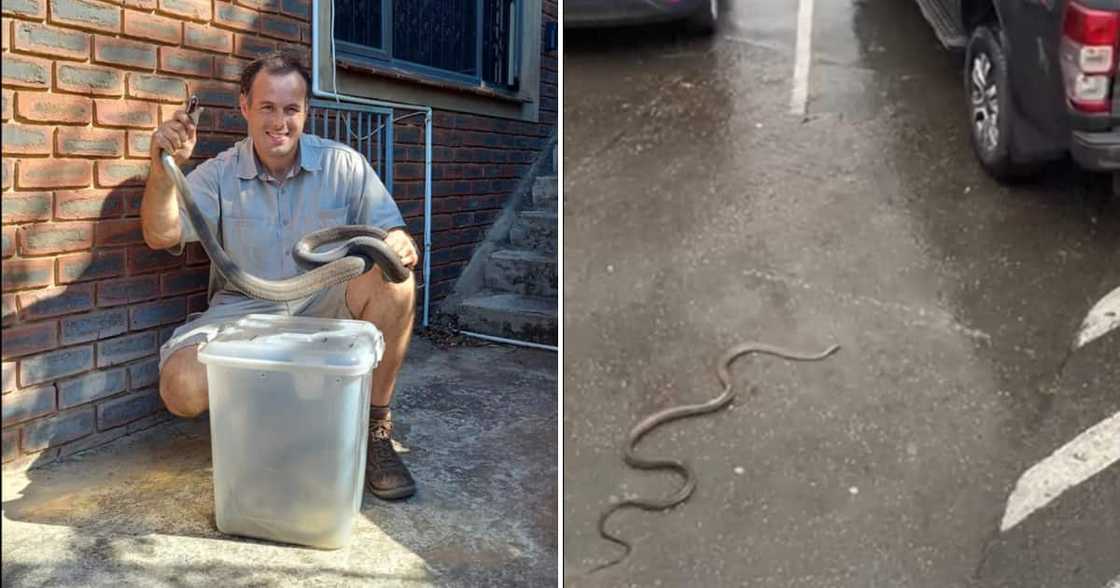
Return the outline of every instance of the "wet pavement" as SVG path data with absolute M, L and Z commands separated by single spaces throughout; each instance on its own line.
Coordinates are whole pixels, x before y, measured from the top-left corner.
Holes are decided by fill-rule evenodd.
M 1115 332 L 1071 353 L 1078 325 L 1095 302 L 1120 284 L 1120 205 L 1110 199 L 1106 179 L 1080 173 L 1067 162 L 1055 164 L 1033 183 L 1006 188 L 990 180 L 975 163 L 968 141 L 959 57 L 942 50 L 914 3 L 885 0 L 817 2 L 807 115 L 790 115 L 798 3 L 759 0 L 736 3 L 713 40 L 690 38 L 669 27 L 566 33 L 564 117 L 564 578 L 571 586 L 976 586 L 1102 588 L 1120 580 L 1120 465 L 1114 464 L 1064 492 L 1003 533 L 999 525 L 1019 477 L 1086 430 L 1120 413 L 1120 333 Z M 698 488 L 689 502 L 664 514 L 626 510 L 610 519 L 610 529 L 635 543 L 624 563 L 589 576 L 585 571 L 619 553 L 596 532 L 597 515 L 612 499 L 668 495 L 679 483 L 670 475 L 629 471 L 619 458 L 626 433 L 643 415 L 680 403 L 703 401 L 719 393 L 715 363 L 726 347 L 749 339 L 815 353 L 836 342 L 842 351 L 824 362 L 804 364 L 754 358 L 735 364 L 738 398 L 727 412 L 667 425 L 645 439 L 638 453 L 687 459 L 697 471 Z

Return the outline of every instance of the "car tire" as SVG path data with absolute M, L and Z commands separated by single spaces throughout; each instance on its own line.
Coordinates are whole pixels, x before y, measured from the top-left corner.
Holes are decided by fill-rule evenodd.
M 693 32 L 700 35 L 710 36 L 714 34 L 718 27 L 720 4 L 720 0 L 706 0 L 703 5 L 693 14 L 689 18 L 687 22 L 688 28 Z
M 1005 182 L 1021 179 L 1038 171 L 1038 166 L 1014 161 L 1012 154 L 1016 152 L 1014 130 L 1020 126 L 1019 115 L 1015 108 L 1011 95 L 1005 46 L 1002 33 L 998 27 L 982 25 L 973 30 L 967 49 L 964 73 L 965 97 L 969 115 L 971 143 L 978 159 L 985 170 L 995 179 Z

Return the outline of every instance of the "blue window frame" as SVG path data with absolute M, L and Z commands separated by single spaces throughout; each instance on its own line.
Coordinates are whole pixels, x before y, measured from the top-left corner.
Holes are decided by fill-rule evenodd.
M 428 76 L 473 85 L 513 90 L 518 88 L 521 0 L 334 0 L 338 12 L 334 24 L 336 47 L 340 55 L 386 64 Z

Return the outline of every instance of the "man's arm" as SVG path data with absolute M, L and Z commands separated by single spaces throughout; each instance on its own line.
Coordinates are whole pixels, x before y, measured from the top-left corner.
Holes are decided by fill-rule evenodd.
M 178 165 L 183 165 L 191 156 L 197 139 L 196 125 L 184 110 L 177 110 L 173 117 L 159 126 L 152 136 L 150 151 L 151 165 L 141 205 L 141 217 L 143 237 L 148 246 L 154 249 L 167 249 L 176 246 L 182 238 L 180 214 L 172 180 L 164 170 L 159 157 L 164 149 L 170 152 Z

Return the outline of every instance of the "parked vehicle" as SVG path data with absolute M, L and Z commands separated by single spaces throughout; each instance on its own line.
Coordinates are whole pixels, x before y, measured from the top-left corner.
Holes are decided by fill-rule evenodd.
M 1081 166 L 1089 170 L 1113 173 L 1115 186 L 1120 176 L 1120 78 L 1117 74 L 1117 53 L 1120 48 L 1120 3 L 1116 0 L 917 0 L 944 45 L 964 50 L 966 103 L 971 120 L 973 146 L 982 165 L 992 176 L 1002 180 L 1027 175 L 1043 163 L 1069 155 Z
M 711 34 L 716 30 L 720 13 L 720 0 L 566 0 L 563 4 L 565 27 L 577 28 L 651 23 L 669 21 L 681 21 L 700 33 Z

